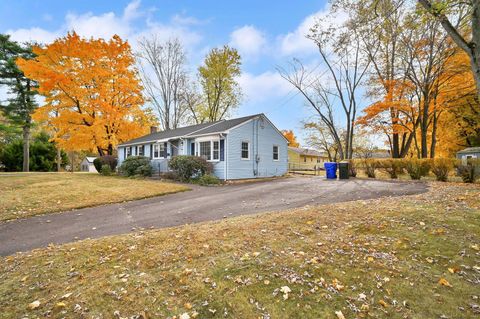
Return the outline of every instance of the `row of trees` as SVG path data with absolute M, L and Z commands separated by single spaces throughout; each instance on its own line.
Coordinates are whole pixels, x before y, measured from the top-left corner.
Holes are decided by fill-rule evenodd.
M 173 39 L 163 42 L 158 38 L 154 36 L 150 38 L 145 38 L 140 41 L 140 49 L 138 53 L 140 73 L 145 93 L 157 113 L 162 130 L 174 129 L 185 124 L 209 122 L 223 119 L 229 116 L 232 110 L 239 105 L 242 94 L 236 79 L 241 73 L 241 59 L 237 50 L 226 45 L 221 48 L 213 48 L 205 58 L 204 64 L 199 67 L 195 80 L 189 73 L 187 67 L 186 53 L 179 39 Z
M 31 130 L 34 124 L 47 132 L 58 149 L 57 162 L 61 162 L 61 151 L 90 151 L 100 155 L 113 154 L 116 144 L 145 134 L 159 122 L 162 130 L 174 129 L 183 124 L 222 120 L 239 104 L 241 93 L 236 79 L 240 73 L 241 60 L 237 51 L 227 46 L 212 49 L 207 55 L 203 64 L 198 69 L 198 75 L 192 78 L 187 69 L 186 54 L 179 40 L 173 39 L 163 42 L 154 36 L 141 40 L 139 52 L 133 52 L 128 42 L 115 35 L 110 40 L 98 39 L 86 39 L 73 32 L 46 45 L 20 44 L 10 39 L 8 35 L 0 35 L 0 85 L 7 88 L 9 100 L 0 102 L 0 143 L 9 144 L 23 131 L 23 171 L 29 170 Z
M 444 5 L 421 0 L 421 5 L 408 0 L 367 0 L 359 1 L 339 0 L 332 3 L 331 16 L 341 13 L 349 15 L 344 25 L 329 25 L 324 21 L 318 21 L 307 36 L 317 45 L 324 70 L 316 73 L 307 70 L 299 60 L 295 60 L 289 69 L 279 69 L 281 75 L 295 87 L 318 116 L 317 121 L 308 121 L 305 126 L 312 134 L 309 140 L 326 151 L 337 153 L 340 159 L 352 158 L 355 132 L 359 129 L 385 137 L 393 157 L 417 156 L 422 158 L 451 155 L 460 148 L 480 144 L 480 117 L 479 96 L 477 92 L 478 52 L 476 45 L 480 24 L 475 22 L 479 15 L 478 1 L 466 2 L 450 1 Z M 359 102 L 367 99 L 374 101 L 358 116 Z M 466 53 L 465 46 L 459 45 L 452 32 L 457 32 L 470 49 Z

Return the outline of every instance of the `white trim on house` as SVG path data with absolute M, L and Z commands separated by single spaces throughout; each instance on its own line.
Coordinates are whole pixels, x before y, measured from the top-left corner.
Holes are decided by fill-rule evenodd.
M 224 162 L 225 169 L 224 176 L 224 180 L 227 181 L 228 177 L 227 178 L 228 172 L 228 136 L 229 135 L 225 134 L 224 141 Z
M 167 150 L 168 146 L 168 144 L 166 149 L 165 147 L 164 142 L 156 142 L 158 143 L 154 143 L 152 147 L 152 159 L 164 159 L 168 158 L 167 154 L 168 154 Z M 155 156 L 155 148 L 158 147 L 157 156 Z M 162 152 L 162 147 L 163 149 L 163 154 L 166 156 L 161 156 Z
M 200 143 L 210 142 L 210 159 L 206 158 L 207 162 L 220 162 L 220 137 L 214 137 L 212 138 L 207 138 L 195 139 L 195 155 L 198 156 L 202 157 Z M 217 150 L 217 158 L 214 157 L 215 150 L 214 145 L 216 141 L 218 147 Z
M 463 166 L 464 165 L 466 165 L 469 160 L 476 160 L 477 158 L 478 157 L 474 154 L 461 154 L 461 158 Z

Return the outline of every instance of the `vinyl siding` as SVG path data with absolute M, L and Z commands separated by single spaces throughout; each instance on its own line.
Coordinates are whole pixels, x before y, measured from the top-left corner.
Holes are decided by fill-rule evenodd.
M 262 177 L 281 176 L 287 172 L 288 164 L 288 153 L 287 142 L 278 130 L 266 120 L 262 120 L 255 118 L 229 130 L 227 132 L 224 144 L 224 161 L 212 162 L 214 175 L 221 179 L 240 179 Z M 196 155 L 191 153 L 191 144 L 196 142 L 197 138 L 193 137 L 183 140 L 183 144 L 179 144 L 179 154 Z M 151 163 L 155 172 L 168 170 L 168 159 L 152 159 Z M 242 141 L 249 141 L 249 160 L 241 160 L 241 145 Z M 118 156 L 119 166 L 123 162 L 125 146 L 118 146 Z M 277 144 L 279 151 L 279 160 L 273 160 L 273 146 Z M 151 143 L 145 144 L 145 156 L 151 158 L 150 153 L 150 147 Z M 167 154 L 172 154 L 170 144 L 167 145 Z M 258 164 L 254 159 L 258 156 L 259 160 Z M 218 134 L 213 134 L 214 137 L 218 138 Z M 208 137 L 203 137 L 199 139 L 204 139 Z
M 255 119 L 229 131 L 227 138 L 227 164 L 228 168 L 227 179 L 238 179 L 262 177 L 281 176 L 287 172 L 288 162 L 287 142 L 279 132 L 266 120 L 263 121 L 263 129 L 260 119 Z M 243 140 L 249 142 L 249 160 L 241 160 L 241 145 Z M 279 160 L 274 162 L 273 158 L 273 145 L 279 146 Z M 254 159 L 258 156 L 259 160 L 258 165 Z

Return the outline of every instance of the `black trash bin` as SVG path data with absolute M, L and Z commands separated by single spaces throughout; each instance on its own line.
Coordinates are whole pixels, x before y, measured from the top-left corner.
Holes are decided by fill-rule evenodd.
M 339 179 L 348 179 L 349 177 L 349 163 L 347 162 L 340 162 L 339 165 Z

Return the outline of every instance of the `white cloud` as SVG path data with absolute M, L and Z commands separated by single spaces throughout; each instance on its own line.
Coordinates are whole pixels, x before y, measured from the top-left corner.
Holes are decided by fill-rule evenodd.
M 48 43 L 52 42 L 57 38 L 63 34 L 57 31 L 50 31 L 36 27 L 32 27 L 34 28 L 27 29 L 7 30 L 6 33 L 10 35 L 12 40 L 19 42 L 31 42 Z
M 138 40 L 144 37 L 148 37 L 153 34 L 155 34 L 157 38 L 163 41 L 173 38 L 178 38 L 182 43 L 186 47 L 192 47 L 200 42 L 202 38 L 200 34 L 192 30 L 185 26 L 176 24 L 176 23 L 165 24 L 154 21 L 149 20 L 147 23 L 147 28 L 144 30 L 132 36 L 132 40 Z
M 189 27 L 195 19 L 184 16 L 173 16 L 171 20 L 167 23 L 160 23 L 147 17 L 147 14 L 153 10 L 141 11 L 141 0 L 132 0 L 124 9 L 122 14 L 118 15 L 113 12 L 107 12 L 102 14 L 96 15 L 90 12 L 81 14 L 73 13 L 66 14 L 64 22 L 57 30 L 50 31 L 37 27 L 26 29 L 8 30 L 6 33 L 11 35 L 12 39 L 20 42 L 31 41 L 36 41 L 42 43 L 50 43 L 59 37 L 65 36 L 67 32 L 74 31 L 81 36 L 89 38 L 91 37 L 108 39 L 116 34 L 123 38 L 128 40 L 135 50 L 137 41 L 140 37 L 155 34 L 161 39 L 165 40 L 169 38 L 176 37 L 180 39 L 186 47 L 197 44 L 202 38 L 200 34 L 190 29 Z
M 317 12 L 306 17 L 295 30 L 279 37 L 280 44 L 280 52 L 284 55 L 309 55 L 317 52 L 317 48 L 314 42 L 306 37 L 310 32 L 310 29 L 317 23 L 321 24 L 325 29 L 332 26 L 336 26 L 340 27 L 347 20 L 348 16 L 345 12 L 339 12 L 334 15 L 331 14 L 329 4 L 325 8 Z
M 253 26 L 247 25 L 233 31 L 230 35 L 230 46 L 237 48 L 242 55 L 254 56 L 262 52 L 265 48 L 266 42 L 266 38 L 263 32 L 260 31 Z
M 280 97 L 284 96 L 290 92 L 292 88 L 290 84 L 280 76 L 277 72 L 269 71 L 256 75 L 249 73 L 242 73 L 238 80 L 247 101 L 254 103 L 264 101 L 274 97 Z
M 78 15 L 70 13 L 66 15 L 66 29 L 69 31 L 73 30 L 78 34 L 85 37 L 105 38 L 106 40 L 116 34 L 123 38 L 127 37 L 130 33 L 132 27 L 122 19 L 116 16 L 112 11 L 98 16 L 88 13 L 82 15 Z
M 133 20 L 142 16 L 143 14 L 140 10 L 139 11 L 141 2 L 140 0 L 135 0 L 131 2 L 124 8 L 123 18 L 126 22 L 127 21 Z
M 177 25 L 202 25 L 208 23 L 208 20 L 201 20 L 194 17 L 183 15 L 185 14 L 177 14 L 172 17 L 172 23 L 176 24 Z

